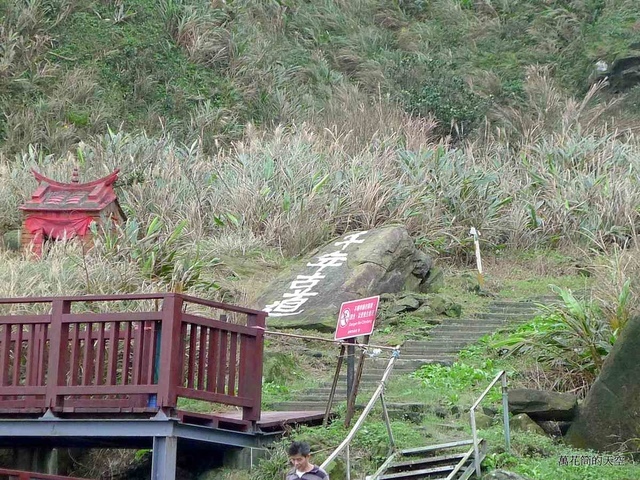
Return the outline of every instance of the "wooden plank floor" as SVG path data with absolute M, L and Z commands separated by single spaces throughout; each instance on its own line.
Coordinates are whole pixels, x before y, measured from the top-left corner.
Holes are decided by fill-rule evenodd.
M 284 430 L 286 426 L 299 424 L 314 425 L 322 424 L 325 412 L 318 410 L 312 410 L 310 411 L 262 411 L 260 420 L 256 422 L 255 429 L 258 431 L 277 431 Z M 241 411 L 236 411 L 209 413 L 197 413 L 182 411 L 177 412 L 179 421 L 185 423 L 237 431 L 250 431 L 252 428 L 251 422 L 243 420 Z

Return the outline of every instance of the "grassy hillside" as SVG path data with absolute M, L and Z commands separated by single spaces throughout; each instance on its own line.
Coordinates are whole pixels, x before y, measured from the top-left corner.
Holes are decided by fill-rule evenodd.
M 20 226 L 18 206 L 36 185 L 27 170 L 32 166 L 57 179 L 67 180 L 74 165 L 79 165 L 82 179 L 93 179 L 117 167 L 123 171 L 117 187 L 131 223 L 93 252 L 96 264 L 129 263 L 131 271 L 165 288 L 200 288 L 213 295 L 213 277 L 202 283 L 182 276 L 202 273 L 222 280 L 238 272 L 214 273 L 208 267 L 247 253 L 274 263 L 296 256 L 344 231 L 397 222 L 405 224 L 420 246 L 447 262 L 469 263 L 472 252 L 467 233 L 472 225 L 482 232 L 483 248 L 488 255 L 513 250 L 572 248 L 574 253 L 626 245 L 634 241 L 639 221 L 639 197 L 636 89 L 614 94 L 605 84 L 593 84 L 595 61 L 611 62 L 632 54 L 638 42 L 638 14 L 633 2 L 624 0 L 471 2 L 465 0 L 399 1 L 375 0 L 310 2 L 240 0 L 193 2 L 185 0 L 94 2 L 87 0 L 0 0 L 0 174 L 0 230 L 4 233 Z M 136 290 L 141 281 L 123 278 L 109 289 Z M 173 249 L 181 253 L 182 267 L 162 267 Z M 81 292 L 99 288 L 80 280 L 65 287 Z M 135 251 L 134 238 L 141 238 L 146 252 Z M 114 261 L 113 241 L 125 243 Z M 157 244 L 158 238 L 172 238 L 172 245 Z
M 324 119 L 333 122 L 332 100 L 346 96 L 361 102 L 372 97 L 386 97 L 414 116 L 434 116 L 439 122 L 437 133 L 471 134 L 494 104 L 522 106 L 528 65 L 548 65 L 564 89 L 584 94 L 591 84 L 596 60 L 611 62 L 628 54 L 640 37 L 637 10 L 631 0 L 473 2 L 466 0 L 377 0 L 304 2 L 292 0 L 256 1 L 126 0 L 96 2 L 89 0 L 1 0 L 0 5 L 0 95 L 2 152 L 17 153 L 34 143 L 47 152 L 61 154 L 88 135 L 104 133 L 107 125 L 157 135 L 168 132 L 188 145 L 198 139 L 209 153 L 241 137 L 248 122 L 268 128 L 278 124 Z

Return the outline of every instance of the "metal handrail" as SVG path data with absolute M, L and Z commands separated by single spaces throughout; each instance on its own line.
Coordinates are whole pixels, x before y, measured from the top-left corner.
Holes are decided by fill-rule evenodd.
M 475 447 L 471 447 L 467 452 L 461 459 L 455 467 L 453 471 L 447 476 L 446 480 L 452 480 L 459 471 L 463 468 L 465 464 L 471 456 L 475 451 Z
M 392 355 L 376 390 L 351 430 L 341 443 L 327 458 L 321 465 L 320 468 L 325 469 L 345 448 L 347 452 L 347 465 L 349 465 L 349 445 L 351 441 L 364 422 L 367 416 L 373 408 L 376 400 L 381 397 L 382 402 L 383 414 L 390 437 L 391 449 L 395 448 L 394 442 L 389 423 L 389 418 L 386 409 L 386 405 L 382 396 L 387 382 L 396 360 L 399 356 L 400 350 L 399 344 L 394 350 Z M 350 472 L 347 468 L 347 480 L 350 480 Z
M 506 451 L 510 452 L 510 436 L 508 402 L 507 377 L 506 371 L 502 370 L 495 377 L 489 385 L 469 410 L 470 416 L 473 439 L 474 463 L 476 475 L 479 479 L 481 475 L 481 469 L 478 444 L 477 430 L 476 425 L 475 410 L 494 385 L 500 380 L 502 384 L 502 397 L 503 409 L 504 427 Z

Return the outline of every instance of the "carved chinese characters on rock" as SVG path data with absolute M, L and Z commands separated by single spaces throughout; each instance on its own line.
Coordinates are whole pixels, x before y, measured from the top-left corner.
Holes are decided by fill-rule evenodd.
M 316 288 L 330 274 L 331 270 L 342 266 L 346 263 L 350 246 L 364 243 L 363 237 L 369 232 L 365 231 L 347 235 L 343 240 L 333 243 L 337 250 L 317 256 L 305 265 L 314 269 L 307 275 L 297 275 L 294 281 L 290 283 L 288 291 L 283 294 L 281 299 L 265 306 L 263 310 L 269 313 L 270 317 L 282 317 L 299 315 L 304 312 L 304 306 L 310 298 L 318 295 Z

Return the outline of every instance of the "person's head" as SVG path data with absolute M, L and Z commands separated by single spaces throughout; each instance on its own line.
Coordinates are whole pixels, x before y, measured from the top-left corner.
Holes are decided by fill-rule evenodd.
M 310 447 L 308 443 L 295 441 L 289 446 L 288 451 L 289 460 L 296 470 L 303 471 L 307 469 L 309 465 L 310 453 Z

